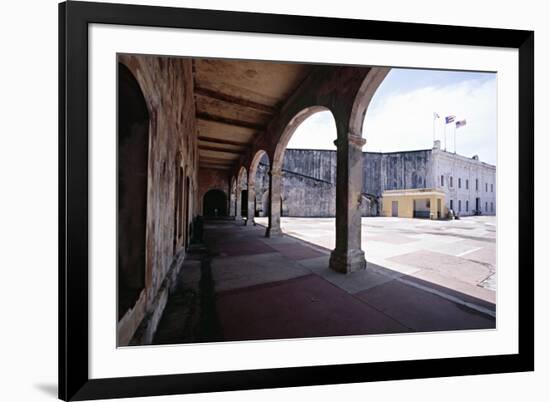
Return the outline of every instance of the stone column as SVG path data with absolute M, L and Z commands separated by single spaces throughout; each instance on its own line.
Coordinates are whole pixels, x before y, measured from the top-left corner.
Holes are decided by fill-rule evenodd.
M 268 226 L 266 230 L 266 237 L 271 237 L 281 235 L 282 233 L 280 226 L 281 190 L 281 170 L 276 171 L 270 170 L 269 177 L 270 177 L 269 186 L 269 197 Z
M 249 177 L 248 179 L 247 188 L 247 197 L 248 195 L 247 204 L 248 204 L 247 209 L 247 216 L 246 225 L 253 225 L 254 223 L 255 205 L 255 184 L 254 179 Z M 253 175 L 248 175 L 251 176 Z
M 241 184 L 237 183 L 235 195 L 235 220 L 238 221 L 242 221 L 241 203 L 242 197 L 242 193 Z
M 228 212 L 228 216 L 233 217 L 235 216 L 235 201 L 236 203 L 235 196 L 235 190 L 230 188 L 229 195 L 230 193 L 229 199 Z
M 338 272 L 347 273 L 365 269 L 366 265 L 365 255 L 361 247 L 361 205 L 363 166 L 362 148 L 366 141 L 362 137 L 350 133 L 346 136 L 340 136 L 335 142 L 337 149 L 336 211 L 336 246 L 330 257 L 330 268 Z

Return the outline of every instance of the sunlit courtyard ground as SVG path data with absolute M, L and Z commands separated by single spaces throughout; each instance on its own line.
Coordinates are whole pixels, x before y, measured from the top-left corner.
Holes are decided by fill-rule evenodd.
M 495 304 L 496 278 L 496 216 L 476 216 L 450 221 L 436 221 L 416 219 L 378 217 L 362 218 L 362 247 L 366 254 L 367 262 L 407 276 L 414 277 L 439 286 L 443 289 L 451 289 Z M 334 249 L 335 239 L 335 218 L 304 218 L 282 217 L 281 226 L 285 233 L 330 250 Z M 267 218 L 254 218 L 259 225 L 267 225 Z

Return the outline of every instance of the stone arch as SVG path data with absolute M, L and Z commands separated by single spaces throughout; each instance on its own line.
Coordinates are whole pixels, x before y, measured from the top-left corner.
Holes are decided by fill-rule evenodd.
M 269 163 L 269 156 L 265 150 L 261 149 L 257 151 L 256 151 L 248 169 L 249 173 L 249 175 L 248 179 L 253 181 L 254 183 L 255 179 L 257 170 L 260 162 L 264 156 L 267 157 Z
M 123 63 L 118 63 L 118 89 L 117 93 L 118 119 L 118 133 L 117 137 L 119 154 L 117 171 L 118 179 L 118 271 L 118 319 L 122 318 L 126 311 L 134 306 L 145 286 L 146 270 L 146 240 L 148 169 L 150 125 L 150 114 L 144 94 L 134 74 Z
M 245 166 L 241 166 L 241 167 L 238 172 L 237 179 L 237 188 L 238 188 L 242 187 L 244 179 L 244 177 L 247 173 L 247 170 Z
M 281 172 L 284 157 L 284 153 L 288 144 L 288 143 L 296 130 L 301 124 L 303 122 L 312 115 L 322 111 L 330 111 L 334 120 L 334 115 L 328 107 L 319 105 L 315 105 L 306 107 L 291 117 L 287 122 L 273 152 L 271 170 L 277 172 Z
M 367 74 L 355 96 L 350 116 L 349 127 L 350 134 L 358 137 L 362 137 L 363 123 L 365 119 L 366 113 L 372 99 L 376 91 L 391 69 L 388 67 L 372 67 Z
M 148 112 L 151 123 L 155 123 L 155 108 L 153 103 L 155 97 L 151 95 L 148 89 L 147 82 L 144 78 L 140 72 L 138 67 L 132 63 L 128 62 L 128 60 L 124 57 L 118 56 L 118 62 L 119 70 L 117 79 L 120 79 L 121 73 L 120 67 L 122 66 L 126 71 L 126 74 L 131 74 L 139 87 L 143 95 L 145 104 Z
M 248 173 L 248 204 L 247 223 L 254 223 L 254 217 L 258 214 L 259 215 L 258 207 L 263 213 L 265 211 L 263 202 L 257 203 L 257 199 L 261 194 L 262 189 L 257 187 L 256 177 L 258 172 L 258 168 L 262 160 L 267 159 L 269 165 L 269 154 L 264 150 L 259 148 L 255 153 L 249 166 Z M 260 187 L 261 183 L 259 183 Z

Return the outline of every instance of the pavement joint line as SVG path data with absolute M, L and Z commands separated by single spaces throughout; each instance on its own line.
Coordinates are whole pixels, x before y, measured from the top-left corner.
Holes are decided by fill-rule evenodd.
M 477 247 L 463 252 L 456 255 L 457 257 L 461 257 L 469 253 L 473 252 L 478 251 L 484 248 L 485 247 Z
M 470 303 L 456 297 L 423 285 L 399 277 L 394 279 L 407 285 L 412 286 L 425 291 L 429 293 L 434 294 L 452 302 L 465 306 L 469 308 L 490 316 L 496 319 L 496 313 L 491 310 L 473 303 Z

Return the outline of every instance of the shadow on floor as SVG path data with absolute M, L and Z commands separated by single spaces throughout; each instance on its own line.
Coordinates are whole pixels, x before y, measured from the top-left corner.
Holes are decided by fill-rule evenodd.
M 263 226 L 243 226 L 227 220 L 205 222 L 204 244 L 191 249 L 178 277 L 177 286 L 169 299 L 154 340 L 154 344 L 168 344 L 249 340 L 280 339 L 331 336 L 483 329 L 495 329 L 495 305 L 455 291 L 369 263 L 367 270 L 345 275 L 328 269 L 329 251 L 288 235 L 271 239 L 265 238 Z

